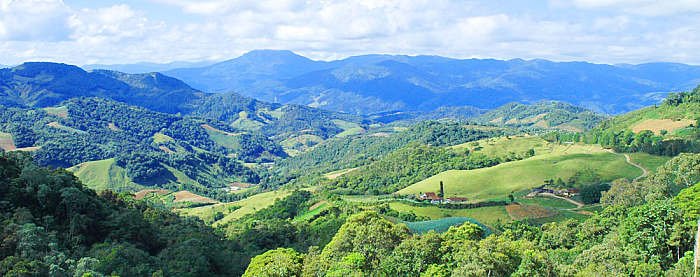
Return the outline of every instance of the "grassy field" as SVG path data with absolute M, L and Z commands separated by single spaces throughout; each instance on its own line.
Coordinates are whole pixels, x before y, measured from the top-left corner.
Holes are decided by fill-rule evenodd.
M 648 119 L 637 123 L 631 126 L 631 130 L 636 133 L 640 132 L 644 130 L 649 130 L 653 132 L 658 135 L 663 130 L 670 132 L 676 131 L 676 130 L 687 127 L 695 123 L 695 120 L 687 119 L 674 120 L 672 119 Z
M 298 222 L 307 221 L 315 216 L 319 214 L 331 206 L 332 205 L 328 202 L 326 201 L 322 201 L 310 207 L 308 211 L 300 215 L 296 216 L 293 220 L 294 222 Z
M 322 137 L 315 135 L 307 134 L 300 135 L 288 138 L 282 141 L 280 144 L 283 148 L 285 152 L 291 156 L 295 156 L 299 154 L 308 150 L 314 146 L 324 141 Z
M 468 149 L 475 152 L 484 154 L 491 157 L 502 157 L 511 153 L 522 154 L 531 149 L 535 150 L 536 155 L 547 153 L 551 153 L 556 148 L 562 146 L 550 143 L 537 136 L 516 136 L 514 137 L 502 137 L 485 139 L 473 142 L 470 142 L 453 146 L 450 148 L 457 150 L 461 150 Z
M 107 159 L 105 160 L 93 161 L 80 164 L 70 168 L 68 170 L 74 173 L 80 180 L 84 184 L 88 187 L 99 191 L 107 189 L 110 189 L 118 191 L 137 191 L 143 189 L 144 186 L 134 183 L 127 175 L 125 170 L 117 165 L 114 159 Z
M 238 134 L 226 132 L 215 128 L 207 124 L 201 125 L 206 131 L 211 139 L 216 143 L 225 148 L 230 149 L 240 149 L 240 140 Z
M 67 107 L 63 106 L 59 107 L 48 107 L 43 109 L 46 113 L 62 118 L 68 118 L 68 111 Z
M 13 141 L 13 139 L 12 135 L 8 133 L 4 133 L 0 132 L 0 149 L 6 150 L 7 151 L 11 151 L 16 149 L 16 147 Z
M 360 126 L 359 124 L 342 120 L 335 119 L 331 121 L 335 124 L 335 125 L 344 130 L 344 131 L 336 135 L 336 137 L 343 137 L 355 135 L 360 134 L 365 132 L 365 129 Z
M 425 216 L 431 219 L 438 219 L 452 217 L 464 217 L 471 218 L 481 223 L 492 227 L 498 222 L 508 222 L 512 221 L 504 206 L 485 207 L 472 209 L 446 209 L 435 206 L 419 207 L 399 202 L 393 202 L 388 205 L 393 209 L 400 212 L 405 212 L 412 211 L 418 216 Z
M 195 216 L 201 218 L 206 221 L 211 222 L 214 216 L 218 212 L 222 212 L 225 217 L 213 223 L 214 227 L 240 218 L 246 215 L 265 208 L 272 205 L 277 200 L 285 197 L 292 193 L 291 191 L 281 190 L 277 190 L 254 195 L 245 199 L 238 201 L 207 206 L 187 209 L 181 209 L 177 211 L 182 215 L 189 216 Z M 240 208 L 231 209 L 231 207 L 238 207 Z
M 153 140 L 156 144 L 169 142 L 174 141 L 174 139 L 162 133 L 157 133 L 153 135 Z
M 403 189 L 397 193 L 402 194 L 417 194 L 421 192 L 437 191 L 440 181 L 444 182 L 446 197 L 457 196 L 467 197 L 471 200 L 503 199 L 511 192 L 532 188 L 541 185 L 545 179 L 554 179 L 561 178 L 565 180 L 582 170 L 593 170 L 604 180 L 612 180 L 624 177 L 633 178 L 642 174 L 641 170 L 626 163 L 624 156 L 606 152 L 601 147 L 590 145 L 558 145 L 553 147 L 549 153 L 542 154 L 523 160 L 505 163 L 493 167 L 470 170 L 451 170 L 441 173 Z
M 653 155 L 645 153 L 628 153 L 634 163 L 637 163 L 651 172 L 655 172 L 657 168 L 661 166 L 671 159 L 671 157 Z

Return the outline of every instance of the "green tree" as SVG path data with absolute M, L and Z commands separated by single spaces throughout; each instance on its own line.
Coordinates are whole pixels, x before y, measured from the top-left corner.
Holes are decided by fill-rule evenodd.
M 274 250 L 270 250 L 253 258 L 247 269 L 243 275 L 245 277 L 283 277 L 300 276 L 302 272 L 303 262 L 304 256 L 289 248 L 279 248 Z
M 319 258 L 329 262 L 323 266 L 327 268 L 333 263 L 338 262 L 351 253 L 360 253 L 364 258 L 366 265 L 362 268 L 364 272 L 371 272 L 378 269 L 379 265 L 381 259 L 389 256 L 394 248 L 403 240 L 408 236 L 408 229 L 403 225 L 397 225 L 390 222 L 380 216 L 375 212 L 370 211 L 360 213 L 349 217 L 346 222 L 339 230 L 330 242 L 323 250 Z

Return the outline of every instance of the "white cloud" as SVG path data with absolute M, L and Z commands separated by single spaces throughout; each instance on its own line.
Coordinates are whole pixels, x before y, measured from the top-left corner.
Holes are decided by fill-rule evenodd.
M 574 0 L 573 4 L 579 8 L 592 9 L 600 8 L 621 10 L 628 13 L 646 16 L 668 16 L 682 14 L 696 13 L 700 12 L 700 0 L 674 0 L 670 1 L 648 0 Z
M 493 1 L 429 0 L 404 1 L 394 0 L 297 0 L 263 0 L 255 1 L 233 0 L 152 0 L 147 5 L 110 3 L 94 8 L 67 5 L 60 1 L 37 0 L 15 1 L 0 0 L 0 53 L 14 53 L 0 58 L 0 63 L 15 63 L 30 59 L 40 59 L 82 64 L 91 63 L 168 62 L 177 60 L 228 59 L 254 49 L 288 49 L 317 59 L 329 59 L 369 53 L 412 54 L 433 54 L 463 58 L 542 58 L 558 60 L 584 60 L 607 63 L 657 61 L 674 61 L 700 63 L 700 54 L 696 54 L 700 41 L 700 21 L 692 11 L 700 9 L 699 0 L 683 0 L 671 2 L 632 0 L 538 0 L 541 5 L 500 5 Z M 36 21 L 29 28 L 15 23 L 24 19 Z M 159 8 L 168 8 L 167 15 Z
M 67 39 L 70 33 L 70 29 L 68 25 L 68 18 L 70 15 L 70 10 L 62 1 L 42 0 L 2 0 L 0 3 L 0 40 L 6 40 L 29 41 L 35 40 L 54 41 Z

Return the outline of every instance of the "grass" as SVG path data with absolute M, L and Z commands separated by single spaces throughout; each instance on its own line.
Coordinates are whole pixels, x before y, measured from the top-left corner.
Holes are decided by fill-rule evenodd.
M 190 216 L 195 216 L 205 220 L 213 218 L 216 212 L 221 212 L 224 214 L 224 218 L 212 223 L 215 227 L 240 218 L 248 214 L 250 214 L 270 206 L 277 200 L 285 197 L 292 193 L 291 191 L 281 190 L 260 193 L 238 201 L 207 206 L 187 209 L 182 209 L 178 210 L 181 215 Z M 231 209 L 231 207 L 239 207 L 241 208 Z
M 8 151 L 15 150 L 16 148 L 15 144 L 14 144 L 12 135 L 9 133 L 4 133 L 0 132 L 0 149 L 2 149 Z
M 280 144 L 288 155 L 295 156 L 301 153 L 306 151 L 316 145 L 324 141 L 320 136 L 309 134 L 300 135 L 288 138 L 282 141 Z
M 577 207 L 577 206 L 567 201 L 557 198 L 543 197 L 523 198 L 524 193 L 520 194 L 516 194 L 516 202 L 526 205 L 535 205 L 545 207 L 549 207 L 559 209 L 572 209 Z
M 650 120 L 662 120 L 667 119 L 664 121 L 658 121 L 663 123 L 674 122 L 686 120 L 695 120 L 700 114 L 700 103 L 683 103 L 677 106 L 672 106 L 662 105 L 655 107 L 649 107 L 618 116 L 612 119 L 611 124 L 611 129 L 615 131 L 622 130 L 631 130 L 636 126 L 638 130 L 641 126 L 649 126 L 649 128 L 657 128 L 643 122 L 655 122 Z M 694 132 L 673 132 L 669 129 L 666 130 L 670 132 L 665 137 L 669 138 L 674 137 L 685 137 L 685 134 L 694 134 Z M 674 126 L 665 126 L 662 128 L 669 128 Z M 688 128 L 683 128 L 678 131 L 687 129 Z
M 300 222 L 307 221 L 312 218 L 319 214 L 331 206 L 332 205 L 325 201 L 322 201 L 317 204 L 312 206 L 309 211 L 300 215 L 296 216 L 293 220 L 293 222 Z
M 204 123 L 203 127 L 209 135 L 210 139 L 221 146 L 228 149 L 240 149 L 240 139 L 238 134 L 225 132 L 212 127 Z
M 418 207 L 399 202 L 393 202 L 388 205 L 393 209 L 400 212 L 407 212 L 411 211 L 418 216 L 424 216 L 433 219 L 439 219 L 451 217 L 465 217 L 473 219 L 485 225 L 493 227 L 498 222 L 508 222 L 512 221 L 504 206 L 483 207 L 471 209 L 446 209 L 435 206 Z
M 336 135 L 336 137 L 345 137 L 355 135 L 357 135 L 365 132 L 365 129 L 360 126 L 359 124 L 342 120 L 336 119 L 332 120 L 332 122 L 337 126 L 342 129 L 344 131 Z
M 676 120 L 670 119 L 648 119 L 637 123 L 631 126 L 631 130 L 636 133 L 640 132 L 644 130 L 649 130 L 653 132 L 658 135 L 661 133 L 661 130 L 665 130 L 669 132 L 675 131 L 679 129 L 687 127 L 695 123 L 695 120 L 685 119 Z
M 664 165 L 667 161 L 671 159 L 671 157 L 653 155 L 645 153 L 628 153 L 634 163 L 637 163 L 651 172 L 655 172 L 660 166 Z
M 126 175 L 126 170 L 116 164 L 115 159 L 108 159 L 104 160 L 86 162 L 67 169 L 76 175 L 83 184 L 90 188 L 100 191 L 108 189 L 119 191 L 138 191 L 145 187 L 134 182 Z
M 440 181 L 444 182 L 446 196 L 458 196 L 467 197 L 472 200 L 504 199 L 510 192 L 523 190 L 541 185 L 543 180 L 561 178 L 565 180 L 582 170 L 593 170 L 605 181 L 621 178 L 633 178 L 642 174 L 641 170 L 626 163 L 624 156 L 606 152 L 601 147 L 590 145 L 554 146 L 550 153 L 542 154 L 523 160 L 505 163 L 493 167 L 470 170 L 451 170 L 443 172 L 398 191 L 399 194 L 417 194 L 421 192 L 437 191 Z
M 158 144 L 163 143 L 174 141 L 174 139 L 173 138 L 162 133 L 157 133 L 153 135 L 153 139 L 154 143 Z
M 67 118 L 68 116 L 68 111 L 67 107 L 63 106 L 59 106 L 61 107 L 48 107 L 43 109 L 44 111 L 50 115 L 56 116 L 62 118 Z
M 470 142 L 453 146 L 450 148 L 457 150 L 463 150 L 468 149 L 475 152 L 484 154 L 490 157 L 502 157 L 511 153 L 522 154 L 531 149 L 535 150 L 536 155 L 552 152 L 554 148 L 561 146 L 549 143 L 538 136 L 517 136 L 515 137 L 502 137 L 485 139 L 473 142 Z

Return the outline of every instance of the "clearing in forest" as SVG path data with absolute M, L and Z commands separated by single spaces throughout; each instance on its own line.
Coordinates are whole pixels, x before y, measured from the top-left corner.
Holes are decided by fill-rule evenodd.
M 684 128 L 690 126 L 696 122 L 694 120 L 684 119 L 679 120 L 667 119 L 647 119 L 636 124 L 631 127 L 632 131 L 636 133 L 646 130 L 652 131 L 655 134 L 659 135 L 661 132 L 661 130 L 665 130 L 670 133 L 678 129 Z
M 0 149 L 2 149 L 6 151 L 11 151 L 16 150 L 16 147 L 13 141 L 13 138 L 11 134 L 7 133 L 1 133 L 0 131 Z

